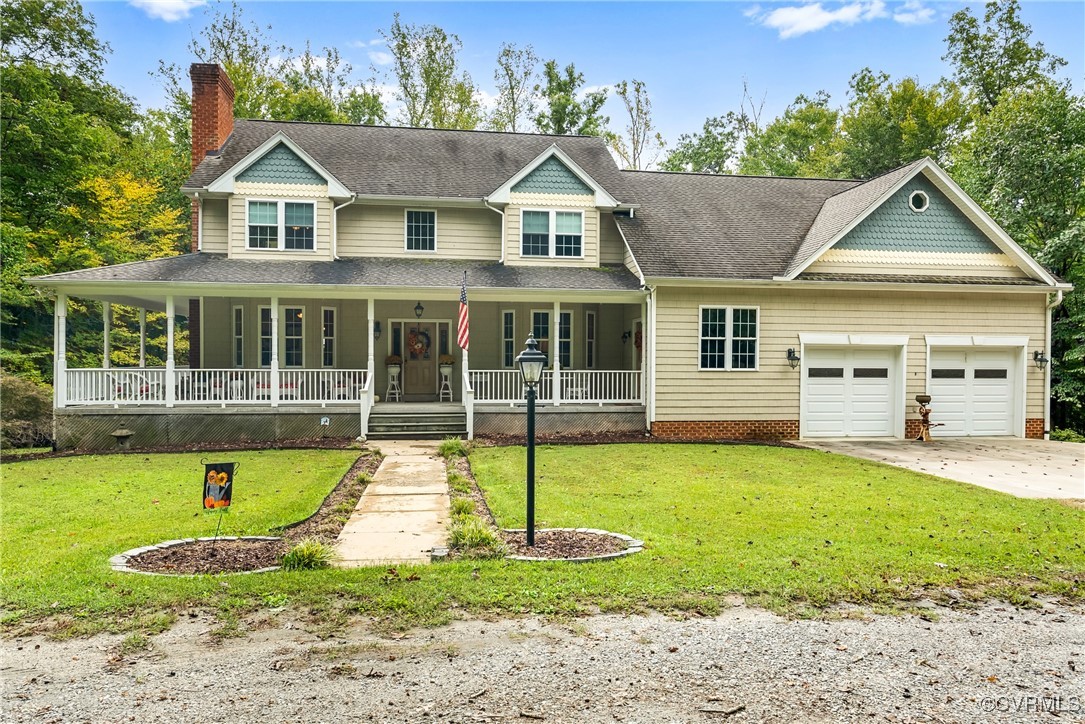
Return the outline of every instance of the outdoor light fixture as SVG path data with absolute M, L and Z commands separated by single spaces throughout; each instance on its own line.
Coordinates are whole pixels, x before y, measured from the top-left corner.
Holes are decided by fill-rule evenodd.
M 529 547 L 534 546 L 534 494 L 535 472 L 535 415 L 536 385 L 540 382 L 543 371 L 547 364 L 547 357 L 538 350 L 538 343 L 531 333 L 526 342 L 526 348 L 517 356 L 515 361 L 520 371 L 526 389 L 527 409 L 527 502 L 526 525 L 526 542 Z
M 373 332 L 375 340 L 379 340 L 381 336 L 382 331 L 381 326 L 381 321 L 374 321 L 374 328 Z
M 787 359 L 788 363 L 792 369 L 797 368 L 801 360 L 800 356 L 796 352 L 794 348 L 789 348 L 787 351 Z
M 420 319 L 424 312 L 424 308 L 421 302 L 419 301 L 414 308 L 414 311 L 416 318 Z
M 1035 364 L 1038 369 L 1043 370 L 1050 361 L 1044 354 L 1043 350 L 1035 350 L 1033 356 L 1033 360 Z
M 621 339 L 622 343 L 626 344 L 633 334 L 628 330 L 622 333 Z

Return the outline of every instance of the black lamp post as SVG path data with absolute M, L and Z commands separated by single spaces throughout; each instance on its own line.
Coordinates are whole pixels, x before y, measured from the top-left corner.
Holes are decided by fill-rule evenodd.
M 525 350 L 518 355 L 515 361 L 520 370 L 524 384 L 527 388 L 526 394 L 527 404 L 527 507 L 526 540 L 528 546 L 534 546 L 534 494 L 535 472 L 535 415 L 536 387 L 540 380 L 547 361 L 546 356 L 538 350 L 538 345 L 532 334 L 529 334 Z

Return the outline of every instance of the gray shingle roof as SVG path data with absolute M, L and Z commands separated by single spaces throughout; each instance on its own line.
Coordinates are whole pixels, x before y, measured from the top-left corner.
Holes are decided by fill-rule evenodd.
M 616 292 L 639 290 L 639 280 L 625 269 L 528 266 L 508 266 L 495 262 L 453 260 L 419 260 L 388 258 L 359 257 L 328 261 L 254 260 L 230 259 L 218 254 L 194 253 L 160 259 L 73 271 L 34 278 L 38 283 L 128 282 L 132 283 L 169 281 L 186 284 L 233 285 L 325 285 L 371 287 L 459 288 L 465 270 L 468 275 L 468 288 L 531 289 Z
M 828 197 L 860 185 L 859 181 L 647 172 L 622 172 L 641 206 L 632 218 L 615 216 L 645 276 L 738 279 L 769 279 L 784 272 Z
M 634 201 L 602 138 L 578 136 L 557 136 L 312 123 L 238 120 L 220 155 L 205 157 L 187 181 L 184 188 L 203 189 L 280 130 L 302 148 L 350 190 L 358 195 L 461 198 L 479 198 L 489 195 L 554 143 L 623 204 Z
M 876 177 L 866 182 L 843 191 L 827 199 L 787 268 L 786 273 L 790 274 L 804 263 L 821 248 L 865 212 L 894 186 L 912 174 L 916 168 L 927 159 L 924 158 Z

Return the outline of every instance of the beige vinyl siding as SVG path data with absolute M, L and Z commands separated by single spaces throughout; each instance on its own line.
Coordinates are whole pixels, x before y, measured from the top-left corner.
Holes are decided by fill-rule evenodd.
M 523 208 L 534 210 L 547 210 L 552 207 L 533 205 L 522 207 L 509 204 L 506 208 L 506 264 L 511 265 L 574 266 L 583 267 L 596 267 L 600 266 L 599 255 L 599 230 L 600 214 L 595 208 L 576 208 L 562 207 L 558 210 L 583 210 L 583 231 L 582 244 L 583 258 L 545 257 L 521 257 L 521 212 Z
M 812 273 L 875 274 L 899 275 L 980 276 L 1022 278 L 1028 275 L 1006 254 L 979 254 L 918 252 L 901 252 L 870 250 L 829 249 L 806 270 Z
M 626 251 L 625 244 L 618 230 L 612 213 L 600 213 L 599 228 L 600 239 L 599 246 L 599 252 L 600 266 L 620 266 L 625 264 L 626 258 Z
M 408 256 L 412 258 L 440 257 L 485 260 L 496 260 L 500 259 L 501 216 L 487 208 L 435 208 L 422 205 L 406 207 L 360 204 L 355 203 L 340 210 L 338 217 L 339 234 L 338 253 L 340 257 L 359 256 Z M 405 251 L 405 208 L 435 210 L 436 248 L 435 252 Z
M 229 252 L 228 228 L 229 224 L 228 199 L 205 199 L 202 203 L 202 251 L 209 253 L 220 253 L 225 254 Z
M 1045 330 L 1045 297 L 1041 294 L 1003 294 L 980 292 L 903 292 L 787 290 L 781 288 L 751 291 L 671 288 L 657 290 L 657 341 L 656 418 L 661 421 L 714 420 L 799 420 L 800 371 L 791 369 L 785 360 L 788 347 L 799 348 L 799 333 L 862 333 L 884 335 L 908 335 L 906 381 L 907 418 L 915 418 L 914 395 L 926 392 L 926 335 L 1029 336 L 1028 350 L 1043 349 Z M 700 305 L 759 307 L 759 371 L 699 371 L 698 309 Z M 1043 418 L 1043 372 L 1028 364 L 1026 418 Z
M 305 197 L 267 193 L 248 196 L 235 195 L 229 199 L 230 229 L 230 241 L 229 254 L 231 258 L 260 259 L 281 259 L 310 261 L 331 259 L 331 214 L 333 206 L 330 198 L 313 196 Z M 316 205 L 315 214 L 315 251 L 287 251 L 247 248 L 247 205 L 250 198 L 256 200 L 314 201 Z M 306 187 L 312 189 L 325 187 Z

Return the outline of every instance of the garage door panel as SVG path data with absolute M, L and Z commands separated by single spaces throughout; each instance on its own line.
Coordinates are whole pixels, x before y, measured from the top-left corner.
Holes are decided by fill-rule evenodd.
M 929 388 L 932 399 L 932 422 L 944 424 L 931 432 L 937 436 L 967 436 L 1012 435 L 1013 431 L 1015 402 L 1020 391 L 1014 374 L 1017 352 L 1011 349 L 986 350 L 933 350 L 931 354 L 931 377 Z
M 889 436 L 893 434 L 896 406 L 893 396 L 895 374 L 896 352 L 890 349 L 848 348 L 813 348 L 807 347 L 805 365 L 804 434 L 808 436 Z

